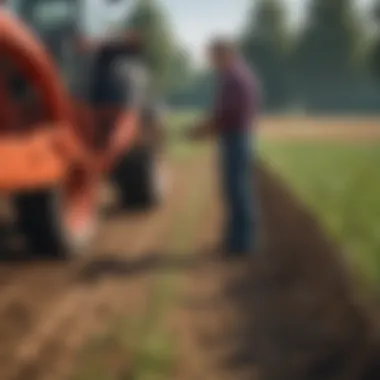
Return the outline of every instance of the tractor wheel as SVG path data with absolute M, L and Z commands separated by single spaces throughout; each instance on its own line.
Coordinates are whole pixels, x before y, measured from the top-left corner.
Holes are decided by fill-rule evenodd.
M 163 201 L 165 189 L 163 165 L 156 153 L 146 149 L 141 148 L 133 150 L 122 159 L 114 172 L 113 178 L 119 194 L 122 207 L 129 209 L 147 209 L 158 205 Z
M 19 231 L 23 234 L 27 241 L 28 246 L 34 255 L 52 259 L 64 259 L 76 254 L 80 254 L 85 250 L 95 231 L 95 223 L 96 219 L 93 214 L 86 217 L 80 225 L 70 226 L 68 221 L 67 214 L 68 208 L 63 204 L 60 192 L 55 189 L 45 189 L 16 195 L 13 200 L 13 205 L 16 216 L 16 221 Z

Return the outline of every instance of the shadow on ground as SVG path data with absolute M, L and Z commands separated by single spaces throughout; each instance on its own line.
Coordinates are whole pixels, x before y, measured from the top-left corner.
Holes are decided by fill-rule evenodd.
M 194 269 L 212 260 L 206 256 L 198 255 L 182 255 L 154 253 L 147 253 L 136 259 L 125 259 L 125 256 L 115 255 L 106 255 L 91 261 L 82 268 L 79 273 L 79 280 L 88 283 L 95 282 L 100 280 L 105 277 L 110 277 L 114 278 L 121 277 L 131 277 L 138 276 L 160 271 L 184 271 Z
M 22 266 L 34 263 L 58 262 L 63 263 L 68 261 L 67 258 L 48 253 L 42 254 L 30 250 L 27 242 L 17 229 L 16 224 L 11 212 L 2 210 L 6 207 L 0 203 L 0 266 L 10 264 L 17 264 Z M 131 218 L 140 218 L 150 213 L 150 210 L 145 210 L 129 208 L 129 209 L 124 208 L 122 209 L 112 203 L 103 207 L 102 212 L 103 220 L 111 219 L 116 217 Z M 100 268 L 103 263 L 105 265 L 104 272 L 108 271 L 112 272 L 112 266 L 116 267 L 118 265 L 125 267 L 129 265 L 134 266 L 139 266 L 139 264 L 131 262 L 127 263 L 120 259 L 118 255 L 108 255 L 103 259 L 91 260 L 87 266 L 85 271 L 95 271 L 99 266 L 99 272 L 101 272 Z M 144 259 L 148 260 L 148 257 Z
M 278 179 L 261 169 L 258 174 L 263 218 L 262 223 L 266 236 L 261 251 L 250 264 L 241 265 L 234 275 L 229 276 L 225 284 L 225 295 L 239 316 L 231 338 L 235 349 L 220 362 L 228 369 L 253 368 L 261 374 L 260 378 L 267 380 L 371 380 L 380 379 L 380 348 L 378 331 L 371 318 L 370 310 L 363 306 L 341 257 L 339 249 L 327 239 L 314 218 L 300 206 Z
M 28 264 L 26 263 L 38 261 L 42 258 L 34 256 L 29 252 L 24 241 L 20 237 L 13 224 L 6 220 L 0 220 L 0 265 L 11 263 Z
M 258 173 L 262 208 L 262 224 L 265 237 L 262 248 L 252 261 L 234 265 L 227 263 L 228 274 L 224 281 L 222 301 L 236 311 L 237 317 L 232 329 L 215 338 L 202 331 L 201 344 L 206 348 L 225 345 L 231 348 L 219 362 L 219 366 L 227 370 L 247 370 L 249 379 L 255 380 L 259 378 L 265 380 L 380 380 L 380 343 L 377 326 L 372 319 L 371 310 L 362 304 L 341 257 L 338 247 L 328 240 L 316 221 L 290 194 L 280 181 L 262 168 Z M 106 255 L 86 263 L 79 273 L 79 281 L 93 283 L 105 276 L 120 277 L 142 275 L 153 271 L 182 270 L 195 269 L 214 260 L 206 255 L 182 256 L 148 253 L 137 260 L 126 260 L 117 255 Z M 12 235 L 5 228 L 4 233 L 0 233 L 0 244 L 6 246 L 10 258 L 16 258 L 12 241 L 5 241 Z M 208 300 L 205 305 L 195 299 L 190 308 L 217 308 L 219 300 Z

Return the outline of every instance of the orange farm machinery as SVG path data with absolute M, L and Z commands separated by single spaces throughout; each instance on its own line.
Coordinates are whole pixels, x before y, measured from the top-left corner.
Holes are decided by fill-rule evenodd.
M 76 20 L 78 12 L 77 2 L 68 0 L 19 0 L 16 8 L 0 8 L 0 193 L 11 200 L 18 227 L 26 238 L 32 251 L 60 257 L 83 251 L 96 230 L 100 200 L 100 185 L 105 177 L 113 179 L 123 203 L 151 203 L 157 200 L 154 169 L 155 158 L 152 147 L 141 148 L 142 91 L 136 91 L 136 78 L 139 77 L 135 58 L 136 42 L 120 40 L 97 45 L 96 48 L 82 45 Z

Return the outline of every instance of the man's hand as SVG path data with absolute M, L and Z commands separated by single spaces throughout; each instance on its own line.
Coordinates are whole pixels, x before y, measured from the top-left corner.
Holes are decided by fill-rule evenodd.
M 211 123 L 207 121 L 196 125 L 197 126 L 191 128 L 186 132 L 186 136 L 188 139 L 196 141 L 205 139 L 213 135 L 214 130 Z

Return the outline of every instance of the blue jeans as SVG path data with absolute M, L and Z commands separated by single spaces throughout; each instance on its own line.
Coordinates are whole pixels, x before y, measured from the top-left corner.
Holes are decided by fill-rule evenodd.
M 220 137 L 219 143 L 220 149 L 222 186 L 225 205 L 226 217 L 226 224 L 224 236 L 224 241 L 226 249 L 231 253 L 249 253 L 253 251 L 255 243 L 256 215 L 257 211 L 254 202 L 254 198 L 252 172 L 253 174 L 252 160 L 251 133 L 248 131 L 234 131 L 223 133 Z

